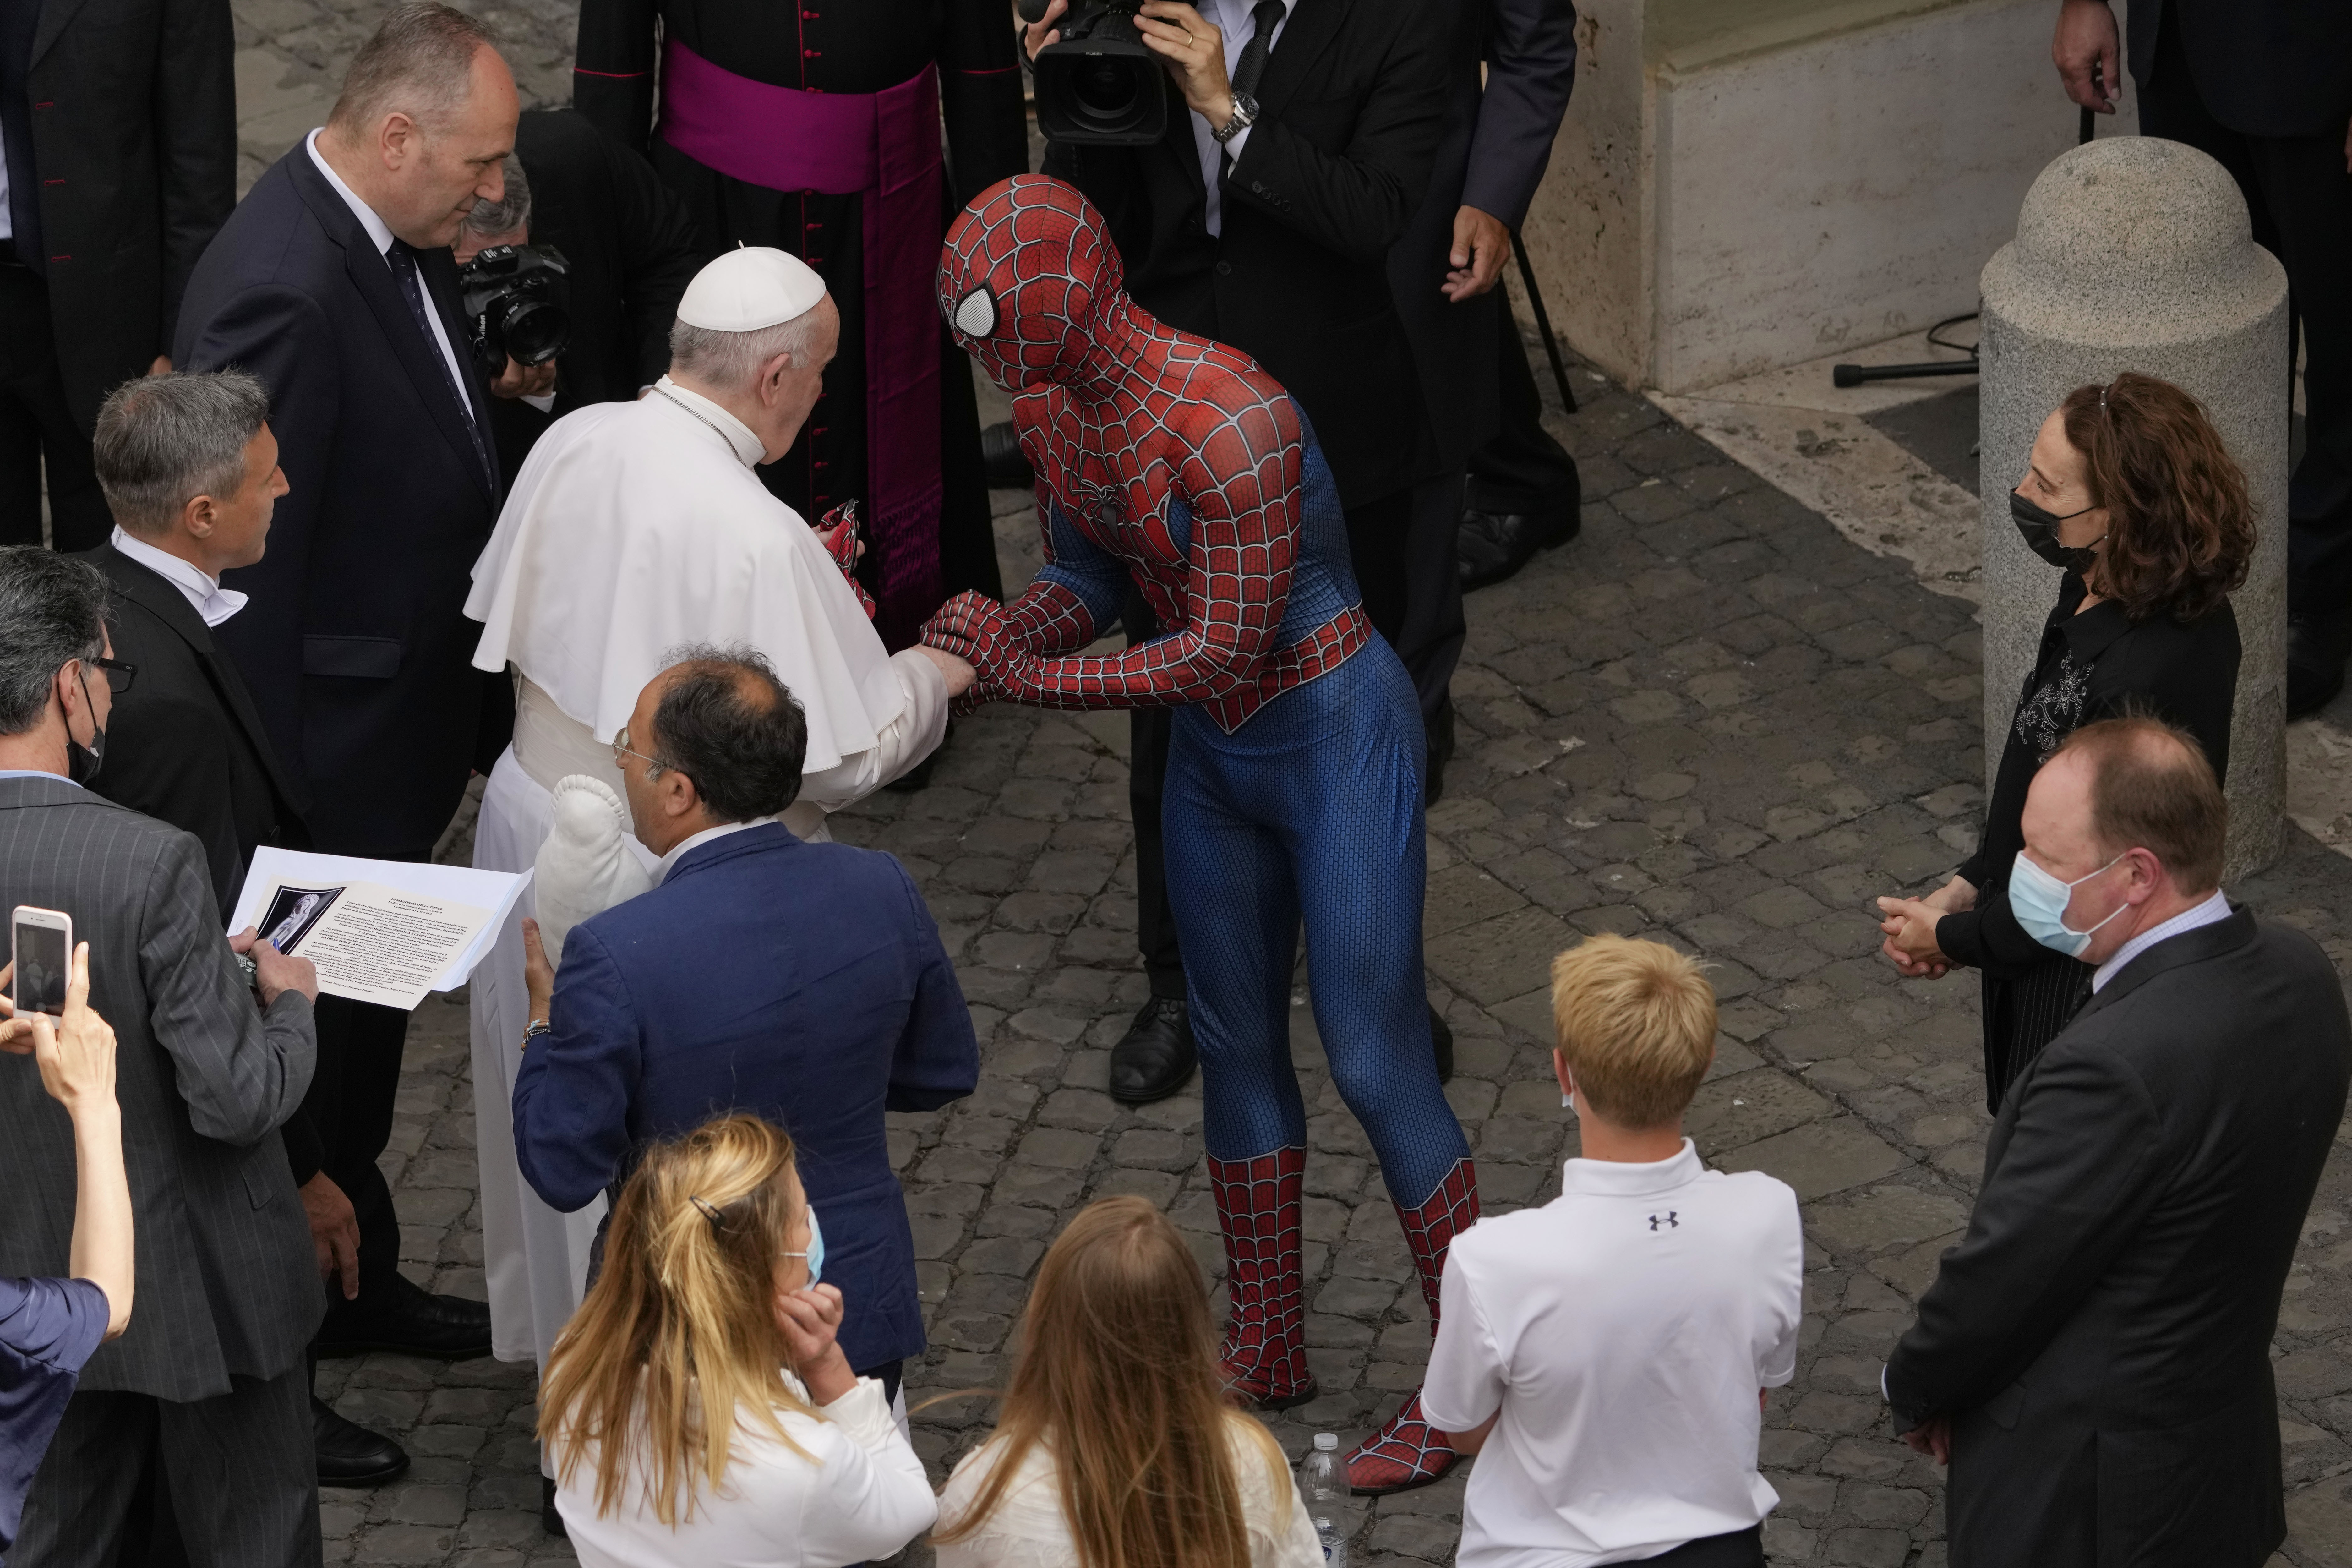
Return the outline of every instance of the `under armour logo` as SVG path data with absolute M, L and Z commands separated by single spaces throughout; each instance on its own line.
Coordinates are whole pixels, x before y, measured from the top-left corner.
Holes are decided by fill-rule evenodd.
M 1668 1228 L 1678 1228 L 1677 1211 L 1670 1211 L 1662 1215 L 1654 1214 L 1647 1216 L 1650 1230 L 1654 1232 L 1659 1231 L 1663 1226 Z

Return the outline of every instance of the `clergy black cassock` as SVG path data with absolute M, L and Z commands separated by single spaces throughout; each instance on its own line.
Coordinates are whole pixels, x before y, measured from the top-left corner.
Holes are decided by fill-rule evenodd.
M 812 521 L 841 501 L 859 500 L 870 551 L 860 571 L 881 605 L 876 622 L 890 648 L 904 647 L 945 595 L 969 587 L 1001 595 L 969 363 L 947 336 L 930 293 L 946 224 L 960 202 L 1027 167 L 1026 130 L 1012 22 L 1003 0 L 801 0 L 790 6 L 749 0 L 583 0 L 573 105 L 624 143 L 642 150 L 691 208 L 713 250 L 743 242 L 797 254 L 822 275 L 841 315 L 841 342 L 820 399 L 791 453 L 760 471 L 771 489 Z M 947 151 L 942 167 L 939 123 L 944 109 Z

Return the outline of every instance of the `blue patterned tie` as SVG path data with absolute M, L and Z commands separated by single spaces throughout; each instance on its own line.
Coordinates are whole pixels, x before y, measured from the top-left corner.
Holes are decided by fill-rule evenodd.
M 404 241 L 395 238 L 385 254 L 425 348 L 460 412 L 464 425 L 484 474 L 495 479 L 495 473 L 474 417 L 472 405 L 451 372 L 447 357 L 442 352 L 428 319 L 429 305 L 413 249 Z

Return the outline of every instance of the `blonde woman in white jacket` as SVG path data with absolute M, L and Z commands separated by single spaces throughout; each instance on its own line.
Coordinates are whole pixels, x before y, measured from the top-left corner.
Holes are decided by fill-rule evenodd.
M 837 1568 L 894 1554 L 935 1521 L 936 1508 L 922 1465 L 894 1422 L 878 1381 L 855 1377 L 835 1341 L 843 1310 L 838 1289 L 820 1283 L 823 1233 L 803 1194 L 787 1134 L 757 1118 L 731 1116 L 647 1150 L 614 1210 L 603 1273 L 553 1348 L 541 1397 L 541 1435 L 557 1470 L 557 1502 L 579 1560 L 591 1568 Z
M 994 1434 L 957 1466 L 943 1493 L 935 1545 L 939 1568 L 1323 1568 L 1320 1544 L 1279 1448 L 1259 1421 L 1225 1402 L 1203 1275 L 1170 1221 L 1143 1198 L 1103 1199 L 1079 1213 L 1045 1255 L 1024 1319 L 1020 1359 Z

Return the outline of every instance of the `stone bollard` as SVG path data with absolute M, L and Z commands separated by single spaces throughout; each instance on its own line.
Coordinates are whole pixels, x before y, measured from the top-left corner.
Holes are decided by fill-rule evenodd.
M 2058 573 L 2028 551 L 2009 514 L 2009 493 L 2022 479 L 2040 425 L 2073 388 L 2130 370 L 2172 381 L 2200 400 L 2246 476 L 2259 535 L 2248 581 L 2233 599 L 2243 650 L 2231 731 L 2228 797 L 2231 817 L 2226 877 L 2233 880 L 2268 865 L 2283 848 L 2284 695 L 2289 407 L 2286 277 L 2279 261 L 2251 240 L 2247 206 L 2228 173 L 2209 156 L 2185 145 L 2150 137 L 2101 140 L 2063 153 L 2038 176 L 2021 205 L 2016 238 L 1997 252 L 1981 274 L 1980 460 L 1986 758 L 1988 787 L 2060 583 Z

